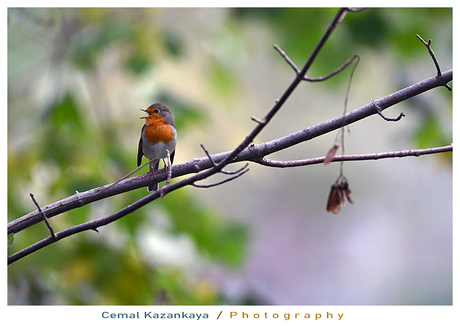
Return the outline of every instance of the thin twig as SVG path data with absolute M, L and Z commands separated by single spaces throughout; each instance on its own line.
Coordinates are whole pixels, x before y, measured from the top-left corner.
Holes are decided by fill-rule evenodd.
M 432 40 L 430 38 L 428 42 L 427 42 L 420 36 L 417 34 L 416 33 L 417 38 L 423 43 L 428 50 L 429 53 L 432 58 L 436 68 L 437 71 L 437 75 L 439 78 L 442 74 L 441 70 L 440 65 L 436 57 L 434 52 L 431 47 Z M 450 91 L 452 91 L 452 87 L 450 85 L 446 84 L 444 86 Z
M 358 55 L 354 55 L 351 60 L 350 63 L 356 58 L 357 59 L 350 73 L 346 94 L 344 101 L 343 117 L 346 113 L 348 108 L 348 99 L 354 72 L 358 65 L 360 60 L 360 58 Z M 342 155 L 346 154 L 345 153 L 345 123 L 343 123 L 341 130 L 340 128 L 341 138 L 341 147 Z M 340 167 L 339 178 L 344 176 L 343 175 L 343 160 L 340 165 Z M 336 141 L 337 143 L 337 138 Z
M 31 193 L 30 192 L 30 197 L 31 197 L 33 201 L 40 213 L 43 218 L 44 221 L 50 232 L 51 236 L 52 239 L 56 239 L 56 236 L 52 227 L 46 216 L 46 215 L 42 210 L 40 206 L 34 197 L 35 196 Z
M 319 82 L 324 81 L 336 75 L 345 69 L 358 55 L 355 54 L 350 58 L 343 64 L 338 68 L 329 74 L 324 76 L 313 78 L 314 77 L 301 76 L 304 81 L 315 82 Z M 299 75 L 302 73 L 292 60 L 279 46 L 275 44 L 274 47 L 291 67 L 292 67 L 296 74 Z M 258 122 L 258 120 L 253 120 Z
M 292 68 L 295 72 L 296 74 L 300 74 L 300 70 L 295 64 L 289 57 L 279 46 L 275 44 L 274 46 L 275 50 L 277 50 L 280 54 L 285 60 Z
M 268 122 L 263 119 L 261 120 L 253 116 L 252 115 L 251 120 L 256 122 L 260 124 L 265 124 Z
M 377 112 L 383 119 L 387 121 L 391 121 L 395 122 L 400 120 L 403 117 L 405 117 L 405 115 L 402 111 L 399 116 L 395 118 L 391 118 L 387 117 L 381 112 L 382 110 L 380 106 L 378 105 L 376 101 L 373 101 L 373 105 L 375 106 Z
M 417 34 L 416 35 L 416 36 L 425 46 L 428 50 L 429 53 L 432 58 L 436 68 L 437 72 L 437 76 L 441 76 L 441 69 L 438 61 L 433 50 L 432 51 L 431 44 L 432 40 L 430 38 L 428 42 L 425 42 L 425 41 L 422 37 Z
M 100 191 L 106 191 L 120 182 L 124 180 L 132 175 L 147 165 L 151 163 L 154 159 L 152 159 L 145 163 L 140 166 L 131 172 L 115 182 L 106 187 L 101 189 Z
M 203 150 L 208 158 L 214 167 L 215 166 L 217 165 L 212 157 L 208 151 L 203 144 L 200 144 L 200 146 Z
M 209 188 L 221 185 L 228 182 L 233 180 L 241 176 L 250 170 L 248 169 L 242 169 L 244 170 L 239 169 L 242 170 L 238 173 L 224 180 L 213 184 L 203 185 L 196 184 L 195 182 L 191 184 L 195 187 L 200 188 Z M 248 164 L 244 165 L 247 166 L 247 165 Z
M 320 82 L 328 79 L 336 75 L 341 72 L 346 68 L 347 68 L 357 57 L 359 61 L 359 56 L 356 54 L 350 58 L 341 66 L 328 75 L 314 78 L 304 76 L 304 80 L 306 81 L 315 82 Z
M 354 161 L 377 160 L 387 158 L 399 158 L 413 156 L 417 157 L 419 156 L 439 153 L 453 151 L 453 144 L 445 146 L 425 149 L 409 150 L 386 152 L 370 154 L 342 155 L 333 157 L 331 162 Z M 266 159 L 262 159 L 255 162 L 268 167 L 285 168 L 297 167 L 311 165 L 319 164 L 323 163 L 327 156 L 322 157 L 320 157 L 302 160 L 281 161 Z
M 247 163 L 239 169 L 235 171 L 226 171 L 222 170 L 221 173 L 229 175 L 232 175 L 237 174 L 246 169 L 249 164 L 250 163 Z

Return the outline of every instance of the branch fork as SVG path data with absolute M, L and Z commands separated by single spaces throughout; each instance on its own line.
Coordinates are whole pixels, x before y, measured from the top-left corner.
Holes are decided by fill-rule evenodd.
M 200 188 L 209 188 L 223 184 L 233 180 L 241 176 L 247 172 L 249 171 L 248 164 L 247 162 L 243 167 L 235 171 L 227 171 L 220 169 L 220 173 L 228 175 L 232 175 L 232 176 L 222 181 L 215 183 L 207 185 L 199 185 L 194 182 L 191 184 L 195 187 Z M 212 164 L 214 168 L 218 168 L 218 166 L 215 162 L 214 160 L 205 147 L 201 143 L 201 147 Z

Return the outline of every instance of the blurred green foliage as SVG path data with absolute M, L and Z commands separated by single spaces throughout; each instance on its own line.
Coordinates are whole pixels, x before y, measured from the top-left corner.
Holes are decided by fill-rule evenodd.
M 161 14 L 165 9 L 117 9 L 91 8 L 85 9 L 17 8 L 8 10 L 8 137 L 8 221 L 13 220 L 35 209 L 28 196 L 31 190 L 42 206 L 66 197 L 113 181 L 134 170 L 136 146 L 124 147 L 126 134 L 118 131 L 130 129 L 130 124 L 111 110 L 109 100 L 101 101 L 98 85 L 103 79 L 98 73 L 101 59 L 107 52 L 114 51 L 115 60 L 124 70 L 123 80 L 140 80 L 156 69 L 163 61 L 176 62 L 190 55 L 182 35 L 166 24 L 161 23 Z M 158 215 L 168 221 L 163 231 L 173 240 L 183 236 L 190 240 L 202 264 L 218 263 L 237 268 L 244 262 L 251 233 L 246 225 L 226 218 L 197 201 L 189 190 L 183 188 L 102 229 L 98 235 L 88 232 L 65 239 L 8 266 L 9 304 L 218 304 L 223 302 L 217 288 L 205 279 L 191 276 L 190 266 L 151 261 L 140 243 L 140 234 L 147 229 L 154 231 Z M 414 55 L 427 55 L 412 45 L 415 34 L 428 34 L 430 25 L 452 17 L 452 9 L 388 9 L 368 10 L 358 14 L 348 14 L 341 28 L 334 33 L 312 69 L 312 76 L 325 75 L 340 65 L 361 47 L 376 49 L 389 48 L 400 56 L 412 61 Z M 237 27 L 242 22 L 262 25 L 271 31 L 274 43 L 279 44 L 295 62 L 304 62 L 336 12 L 336 9 L 306 8 L 232 8 L 226 22 L 226 40 L 220 44 L 233 49 L 242 31 Z M 57 231 L 73 225 L 110 214 L 146 195 L 146 189 L 141 189 L 89 205 L 50 219 Z M 155 90 L 151 100 L 166 103 L 173 108 L 179 133 L 207 122 L 200 106 L 152 80 Z M 233 68 L 229 63 L 215 58 L 207 75 L 217 94 L 229 97 L 237 90 L 238 80 Z M 414 134 L 415 143 L 421 147 L 449 143 L 436 114 L 428 117 Z M 8 238 L 9 253 L 15 252 L 49 235 L 46 226 L 39 224 Z M 46 85 L 40 98 L 34 90 L 40 82 Z M 72 83 L 66 82 L 64 73 L 72 74 Z M 79 89 L 78 84 L 85 84 L 86 90 Z M 40 69 L 48 65 L 50 70 Z M 175 243 L 179 251 L 181 243 Z

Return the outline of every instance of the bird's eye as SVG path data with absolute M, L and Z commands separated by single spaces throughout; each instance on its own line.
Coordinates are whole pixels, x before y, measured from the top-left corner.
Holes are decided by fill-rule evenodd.
M 159 109 L 155 109 L 154 112 L 155 113 L 159 113 L 160 112 Z

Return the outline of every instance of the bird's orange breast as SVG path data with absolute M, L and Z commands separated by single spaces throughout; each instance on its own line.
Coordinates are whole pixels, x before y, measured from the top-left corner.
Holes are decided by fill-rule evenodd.
M 149 124 L 151 125 L 147 125 L 145 131 L 145 135 L 148 140 L 153 143 L 162 142 L 166 143 L 171 141 L 174 139 L 175 135 L 174 129 L 169 125 L 167 124 Z

